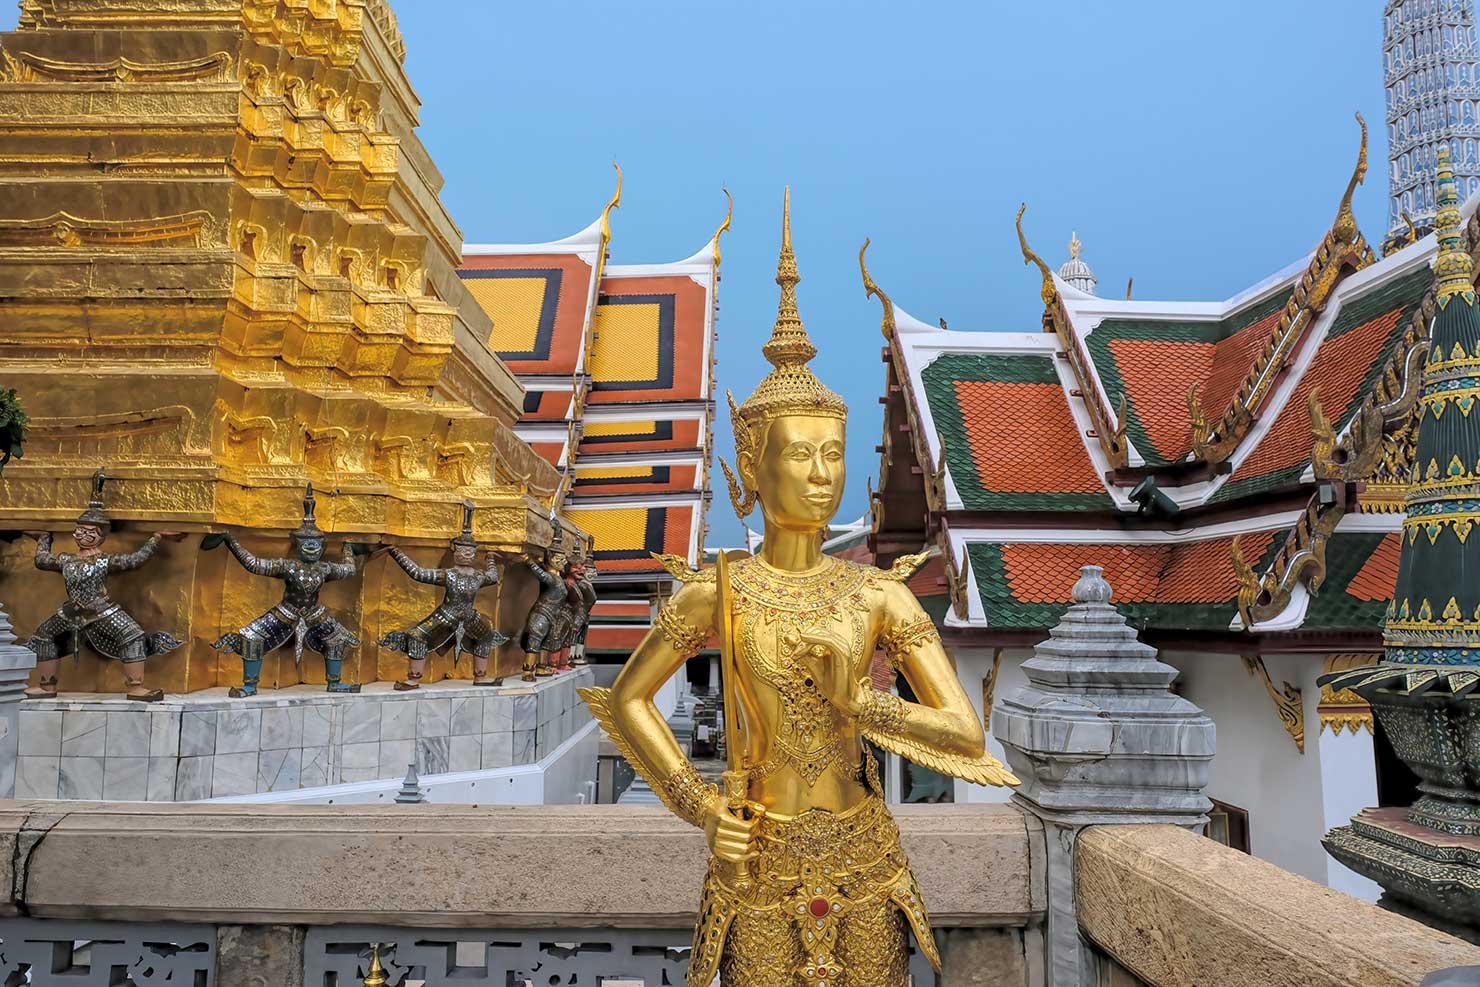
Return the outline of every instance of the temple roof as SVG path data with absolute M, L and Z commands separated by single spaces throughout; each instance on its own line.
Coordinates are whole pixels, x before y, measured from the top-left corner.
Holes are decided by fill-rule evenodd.
M 1083 564 L 1101 565 L 1115 590 L 1114 604 L 1139 628 L 1164 632 L 1225 632 L 1241 630 L 1238 601 L 1241 585 L 1231 552 L 1235 536 L 1257 569 L 1268 565 L 1284 540 L 1287 528 L 1278 526 L 1236 535 L 1224 534 L 1173 543 L 1123 537 L 1082 540 L 1013 540 L 1010 533 L 970 532 L 959 539 L 969 567 L 968 617 L 947 616 L 948 625 L 1042 632 L 1054 626 L 1072 602 L 1071 589 Z M 1288 626 L 1254 627 L 1256 631 L 1304 630 L 1370 634 L 1375 640 L 1396 579 L 1398 532 L 1355 530 L 1337 532 L 1326 545 L 1326 579 L 1317 596 L 1306 595 L 1300 619 Z
M 864 273 L 865 285 L 882 300 L 889 372 L 881 479 L 872 541 L 881 555 L 914 550 L 920 539 L 941 546 L 953 603 L 949 624 L 994 632 L 1043 631 L 1057 623 L 1082 564 L 1102 564 L 1124 610 L 1144 628 L 1164 633 L 1293 634 L 1377 640 L 1396 577 L 1402 499 L 1412 469 L 1416 383 L 1433 312 L 1435 240 L 1431 235 L 1381 260 L 1373 258 L 1349 218 L 1349 188 L 1336 222 L 1317 250 L 1222 302 L 1111 301 L 1080 292 L 1039 262 L 1046 308 L 1043 332 L 963 332 L 930 327 L 900 310 Z M 1480 240 L 1475 198 L 1463 210 L 1471 243 Z
M 1431 238 L 1341 280 L 1296 347 L 1246 433 L 1218 473 L 1162 474 L 1150 468 L 1188 460 L 1193 428 L 1185 394 L 1196 386 L 1210 418 L 1220 415 L 1257 358 L 1252 352 L 1291 298 L 1291 268 L 1224 303 L 1104 301 L 1059 286 L 1073 334 L 942 331 L 914 320 L 896 306 L 897 346 L 920 420 L 913 424 L 934 463 L 945 440 L 946 506 L 965 510 L 1137 512 L 1130 492 L 1149 474 L 1182 512 L 1263 496 L 1308 482 L 1313 445 L 1308 397 L 1315 391 L 1338 436 L 1357 413 L 1429 288 L 1434 242 Z M 1068 352 L 1077 342 L 1089 357 L 1090 384 L 1105 406 L 1121 408 L 1129 465 L 1119 470 L 1106 458 L 1087 405 L 1096 397 L 1081 386 Z
M 608 265 L 609 215 L 619 202 L 620 187 L 600 219 L 572 237 L 542 245 L 470 245 L 460 275 L 493 319 L 495 346 L 527 389 L 516 433 L 552 463 L 568 472 L 562 495 L 567 513 L 592 535 L 599 580 L 670 579 L 650 552 L 677 554 L 697 564 L 707 502 L 712 414 L 714 319 L 721 229 L 690 257 L 664 264 Z

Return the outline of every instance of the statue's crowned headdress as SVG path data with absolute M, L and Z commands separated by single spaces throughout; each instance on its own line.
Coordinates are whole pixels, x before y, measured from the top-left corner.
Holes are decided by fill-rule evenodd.
M 111 521 L 105 510 L 104 495 L 104 486 L 107 478 L 103 469 L 99 468 L 95 472 L 92 479 L 92 492 L 87 508 L 79 517 L 77 523 L 81 525 L 91 526 L 104 533 L 108 532 L 111 526 Z
M 477 547 L 477 541 L 473 532 L 472 521 L 475 507 L 471 500 L 464 500 L 463 505 L 463 524 L 461 532 L 452 541 L 453 546 L 460 546 Z
M 756 454 L 767 423 L 777 418 L 795 415 L 832 417 L 846 422 L 847 408 L 842 398 L 819 381 L 807 365 L 817 352 L 799 316 L 795 289 L 800 280 L 791 241 L 788 187 L 784 200 L 782 239 L 776 281 L 781 289 L 776 320 L 770 338 L 761 349 L 773 368 L 749 397 L 739 406 L 727 389 L 737 454 Z M 753 510 L 757 494 L 740 480 L 722 457 L 720 461 L 727 479 L 732 503 L 738 515 L 743 519 Z

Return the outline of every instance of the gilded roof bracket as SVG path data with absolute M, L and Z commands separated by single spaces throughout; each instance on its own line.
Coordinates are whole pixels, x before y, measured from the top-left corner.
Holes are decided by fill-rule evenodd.
M 1242 553 L 1238 539 L 1234 539 L 1231 550 L 1235 572 L 1239 585 L 1238 610 L 1246 632 L 1256 624 L 1278 617 L 1289 605 L 1296 587 L 1303 583 L 1312 596 L 1317 595 L 1326 575 L 1326 546 L 1345 512 L 1343 491 L 1338 489 L 1335 501 L 1322 504 L 1319 489 L 1309 500 L 1304 512 L 1289 532 L 1271 564 L 1262 576 L 1256 574 Z
M 867 267 L 865 256 L 871 240 L 867 237 L 859 250 L 859 264 L 867 298 L 877 297 L 882 305 L 881 331 L 886 341 L 893 340 L 896 328 L 896 323 L 893 304 L 887 294 L 882 291 L 872 279 Z
M 1375 728 L 1373 713 L 1367 701 L 1347 688 L 1334 688 L 1328 684 L 1322 686 L 1318 706 L 1320 729 L 1330 728 L 1333 734 L 1339 736 L 1347 728 L 1355 736 L 1364 727 L 1370 736 Z M 1374 666 L 1383 656 L 1379 653 L 1339 653 L 1328 655 L 1323 662 L 1322 677 L 1351 670 Z
M 1189 394 L 1193 457 L 1207 464 L 1216 464 L 1230 457 L 1253 425 L 1262 406 L 1307 328 L 1324 308 L 1337 284 L 1346 276 L 1371 264 L 1376 258 L 1358 229 L 1350 203 L 1356 187 L 1364 181 L 1367 170 L 1367 126 L 1360 114 L 1355 115 L 1362 132 L 1356 166 L 1340 202 L 1336 218 L 1295 286 L 1276 327 L 1271 331 L 1231 403 L 1217 421 L 1208 421 L 1204 410 L 1194 403 L 1194 395 Z
M 1299 752 L 1303 755 L 1305 748 L 1303 702 L 1302 689 L 1282 681 L 1282 689 L 1276 689 L 1261 655 L 1242 656 L 1247 672 L 1261 681 L 1272 701 L 1282 725 Z

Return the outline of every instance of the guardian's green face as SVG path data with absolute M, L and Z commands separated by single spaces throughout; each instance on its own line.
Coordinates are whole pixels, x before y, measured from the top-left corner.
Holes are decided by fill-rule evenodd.
M 313 563 L 318 561 L 322 558 L 324 551 L 324 544 L 322 539 L 314 538 L 305 538 L 298 541 L 298 552 L 300 560 L 305 563 Z

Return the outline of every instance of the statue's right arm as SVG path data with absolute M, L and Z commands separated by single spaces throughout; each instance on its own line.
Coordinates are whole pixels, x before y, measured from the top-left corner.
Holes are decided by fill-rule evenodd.
M 421 583 L 437 585 L 445 585 L 446 578 L 445 571 L 440 569 L 422 567 L 409 557 L 406 553 L 396 546 L 391 546 L 389 552 L 398 565 L 414 580 Z
M 239 543 L 231 532 L 226 532 L 225 537 L 225 543 L 228 549 L 245 570 L 259 576 L 276 576 L 280 574 L 282 560 L 272 559 L 261 559 L 257 557 Z
M 51 551 L 52 543 L 52 536 L 49 532 L 38 536 L 34 562 L 35 567 L 40 570 L 53 571 L 61 571 L 60 558 Z
M 686 583 L 661 611 L 658 620 L 626 662 L 611 690 L 610 713 L 612 724 L 640 764 L 633 763 L 676 814 L 695 825 L 703 825 L 705 815 L 718 798 L 718 789 L 702 781 L 685 755 L 653 701 L 660 688 L 702 648 L 712 628 L 715 584 L 711 581 Z

